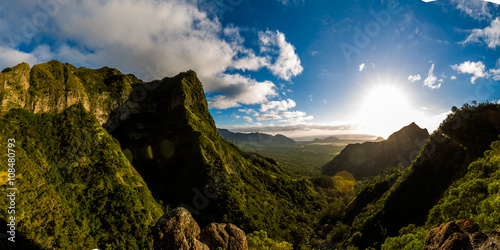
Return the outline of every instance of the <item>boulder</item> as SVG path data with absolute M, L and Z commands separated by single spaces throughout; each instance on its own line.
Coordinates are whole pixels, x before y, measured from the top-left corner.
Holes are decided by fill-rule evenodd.
M 201 237 L 201 241 L 207 244 L 210 249 L 214 249 L 221 248 L 228 250 L 248 250 L 248 246 L 245 232 L 240 229 L 233 224 L 215 223 L 210 223 L 203 231 Z
M 179 207 L 164 214 L 157 222 L 153 231 L 154 243 L 154 250 L 209 250 L 208 246 L 197 239 L 200 233 L 200 228 L 187 209 Z
M 461 220 L 454 222 L 448 222 L 430 230 L 426 237 L 424 245 L 424 250 L 432 250 L 436 249 L 453 250 L 478 249 L 484 250 L 489 249 L 500 249 L 500 229 L 496 231 L 479 231 L 479 226 L 471 220 Z
M 219 248 L 227 250 L 248 250 L 248 246 L 245 232 L 233 224 L 215 223 L 210 223 L 204 230 L 200 236 L 200 228 L 187 209 L 179 207 L 164 214 L 157 222 L 153 230 L 154 246 L 154 250 L 215 250 Z

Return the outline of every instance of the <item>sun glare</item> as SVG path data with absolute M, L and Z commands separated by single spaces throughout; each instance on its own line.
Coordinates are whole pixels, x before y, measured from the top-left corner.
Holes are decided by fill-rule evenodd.
M 402 127 L 411 123 L 410 113 L 413 113 L 411 109 L 409 99 L 403 89 L 395 85 L 381 84 L 372 87 L 371 89 L 367 89 L 365 94 L 361 97 L 359 110 L 356 119 L 365 128 L 366 132 L 382 136 L 385 138 Z

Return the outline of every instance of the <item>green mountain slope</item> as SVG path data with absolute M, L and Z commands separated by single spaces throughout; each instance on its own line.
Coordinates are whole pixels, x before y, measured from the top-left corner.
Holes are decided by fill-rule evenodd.
M 427 129 L 422 129 L 414 123 L 412 123 L 391 135 L 387 140 L 378 142 L 367 142 L 360 144 L 350 144 L 337 156 L 323 167 L 323 174 L 330 175 L 334 175 L 338 172 L 343 171 L 347 171 L 353 174 L 356 179 L 360 179 L 364 177 L 374 176 L 380 174 L 386 167 L 394 167 L 401 163 L 407 168 L 415 156 L 417 156 L 423 144 L 428 139 L 429 135 Z
M 125 75 L 112 68 L 89 69 L 51 61 L 28 68 L 27 63 L 3 70 L 0 74 L 0 85 L 2 145 L 6 146 L 6 138 L 14 136 L 19 143 L 20 178 L 19 185 L 26 192 L 18 207 L 26 209 L 19 218 L 19 234 L 42 248 L 69 248 L 71 242 L 77 242 L 75 248 L 146 248 L 150 247 L 149 226 L 161 216 L 160 208 L 153 197 L 172 207 L 183 206 L 189 208 L 201 226 L 213 221 L 230 222 L 249 232 L 264 230 L 273 238 L 293 242 L 295 246 L 305 245 L 313 233 L 312 226 L 314 215 L 322 206 L 320 195 L 309 180 L 292 177 L 273 160 L 253 153 L 244 152 L 221 137 L 209 112 L 202 85 L 194 72 L 190 71 L 159 81 L 144 83 L 132 75 Z M 33 204 L 34 198 L 42 201 Z M 8 220 L 4 210 L 3 219 Z M 5 175 L 5 166 L 0 174 Z
M 141 174 L 156 197 L 173 206 L 184 206 L 191 210 L 196 220 L 202 225 L 212 221 L 232 222 L 248 232 L 261 229 L 269 232 L 272 237 L 290 240 L 293 234 L 298 235 L 296 245 L 307 238 L 312 232 L 309 223 L 310 215 L 305 214 L 319 208 L 318 194 L 308 180 L 291 178 L 274 160 L 255 154 L 245 153 L 221 137 L 210 114 L 201 83 L 192 70 L 173 77 L 145 84 L 145 99 L 139 102 L 128 101 L 114 111 L 106 124 L 114 137 L 118 139 L 134 166 Z
M 367 205 L 362 211 L 355 215 L 348 234 L 344 241 L 344 245 L 353 245 L 363 248 L 371 246 L 379 247 L 385 237 L 398 235 L 400 229 L 411 224 L 422 225 L 426 222 L 428 213 L 444 194 L 451 184 L 465 175 L 468 170 L 467 166 L 479 157 L 488 149 L 491 142 L 495 141 L 500 133 L 500 105 L 490 104 L 481 104 L 476 106 L 464 105 L 461 110 L 456 110 L 443 122 L 439 128 L 429 139 L 412 165 L 401 173 L 399 178 L 392 187 L 379 198 Z M 389 186 L 395 181 L 385 180 Z
M 471 219 L 479 224 L 481 230 L 490 230 L 494 231 L 500 228 L 500 185 L 500 141 L 496 141 L 491 144 L 491 150 L 486 151 L 483 158 L 478 159 L 470 164 L 467 169 L 467 173 L 464 177 L 457 180 L 447 189 L 443 197 L 429 212 L 425 225 L 419 227 L 411 226 L 401 231 L 399 237 L 388 238 L 383 245 L 382 249 L 402 249 L 406 247 L 414 249 L 423 249 L 423 245 L 425 237 L 429 229 L 450 221 L 454 221 L 462 219 Z
M 41 248 L 58 249 L 91 249 L 95 248 L 106 249 L 146 249 L 152 246 L 152 239 L 148 232 L 162 213 L 160 206 L 153 198 L 145 183 L 123 154 L 117 141 L 102 128 L 95 117 L 80 104 L 72 106 L 59 114 L 37 114 L 21 109 L 13 109 L 0 119 L 0 147 L 7 150 L 9 138 L 15 138 L 15 167 L 16 179 L 14 185 L 17 189 L 15 218 L 17 233 L 29 239 Z M 2 188 L 11 187 L 6 180 L 8 169 L 8 158 L 4 153 L 0 170 Z M 1 210 L 1 217 L 4 222 L 9 219 L 6 208 Z M 0 199 L 0 206 L 7 208 L 8 199 Z M 16 249 L 20 245 L 11 245 Z

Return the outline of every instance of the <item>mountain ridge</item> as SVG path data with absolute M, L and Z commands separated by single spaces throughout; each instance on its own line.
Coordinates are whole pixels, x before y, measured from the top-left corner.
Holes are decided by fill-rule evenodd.
M 238 142 L 250 142 L 269 143 L 292 144 L 296 144 L 295 140 L 292 139 L 280 134 L 275 135 L 275 136 L 268 134 L 258 132 L 248 133 L 238 133 L 232 132 L 226 129 L 218 128 L 218 131 L 223 138 L 227 140 Z
M 373 176 L 380 174 L 382 170 L 388 167 L 394 167 L 401 163 L 404 167 L 408 167 L 415 156 L 417 156 L 421 148 L 429 136 L 427 129 L 422 129 L 413 122 L 394 133 L 390 135 L 388 139 L 380 142 L 375 141 L 365 142 L 361 144 L 350 144 L 337 156 L 323 167 L 323 173 L 329 175 L 334 175 L 338 172 L 343 171 L 347 171 L 353 174 L 356 179 L 360 179 L 364 177 Z

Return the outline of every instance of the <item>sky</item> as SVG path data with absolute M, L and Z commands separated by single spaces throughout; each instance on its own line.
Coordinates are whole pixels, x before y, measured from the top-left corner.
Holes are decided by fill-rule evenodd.
M 405 1 L 387 0 L 365 1 L 343 0 L 89 0 L 22 0 L 14 1 L 0 0 L 0 68 L 10 67 L 24 61 L 32 65 L 53 59 L 91 68 L 114 67 L 125 73 L 132 73 L 144 80 L 158 79 L 191 69 L 196 71 L 204 86 L 211 113 L 218 127 L 240 132 L 280 133 L 299 140 L 332 135 L 348 138 L 358 134 L 386 137 L 413 121 L 432 132 L 450 112 L 452 106 L 460 107 L 475 100 L 479 102 L 499 102 L 500 84 L 500 12 L 496 1 L 466 0 L 429 1 L 415 0 Z

